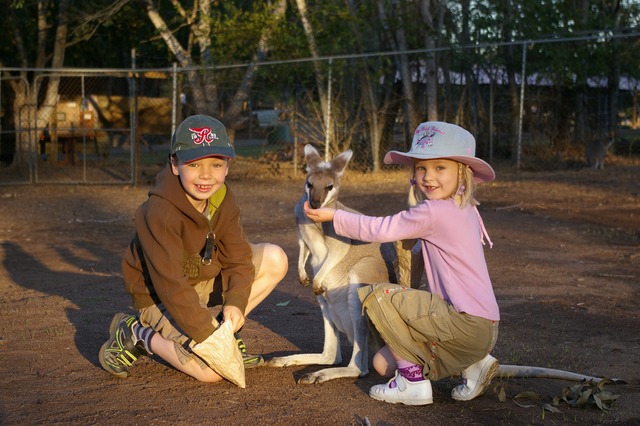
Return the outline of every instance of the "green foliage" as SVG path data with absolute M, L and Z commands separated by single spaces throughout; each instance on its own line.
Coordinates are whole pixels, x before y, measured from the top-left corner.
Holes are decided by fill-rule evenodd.
M 89 2 L 75 2 L 71 14 L 74 23 L 70 27 L 69 45 L 65 55 L 65 65 L 70 67 L 93 68 L 127 68 L 132 66 L 131 52 L 135 48 L 136 60 L 136 67 L 141 68 L 166 67 L 172 60 L 167 54 L 166 46 L 162 40 L 158 38 L 154 28 L 150 24 L 145 11 L 138 2 L 128 2 L 119 9 L 112 12 L 108 7 L 112 0 L 100 0 Z
M 322 58 L 351 54 L 374 53 L 373 57 L 362 59 L 335 59 L 332 65 L 332 105 L 339 128 L 347 134 L 357 127 L 360 140 L 365 140 L 370 123 L 363 119 L 361 83 L 365 69 L 374 85 L 375 104 L 392 106 L 384 111 L 390 122 L 406 122 L 403 105 L 406 101 L 397 78 L 398 57 L 386 54 L 398 49 L 398 30 L 403 29 L 407 48 L 413 50 L 425 49 L 425 38 L 430 35 L 438 48 L 437 63 L 444 71 L 465 72 L 470 84 L 466 88 L 453 84 L 441 84 L 437 94 L 440 119 L 458 121 L 463 125 L 474 124 L 482 134 L 483 123 L 488 123 L 489 100 L 483 86 L 475 85 L 472 66 L 485 70 L 500 68 L 520 74 L 523 42 L 600 34 L 598 40 L 528 44 L 526 68 L 527 75 L 542 75 L 560 88 L 537 93 L 538 88 L 529 88 L 526 95 L 540 106 L 540 117 L 528 116 L 533 124 L 525 123 L 525 131 L 539 134 L 552 140 L 570 140 L 568 121 L 577 115 L 577 94 L 584 96 L 587 77 L 608 77 L 618 60 L 622 74 L 640 78 L 640 43 L 638 38 L 612 40 L 612 29 L 636 32 L 640 21 L 640 2 L 619 2 L 619 9 L 612 9 L 613 2 L 594 0 L 571 2 L 552 0 L 494 0 L 430 2 L 435 27 L 429 35 L 420 10 L 421 2 L 405 0 L 376 2 L 333 0 L 307 0 L 308 17 L 312 26 L 318 53 Z M 258 66 L 249 95 L 251 104 L 270 108 L 278 104 L 304 103 L 305 112 L 316 121 L 318 108 L 317 85 L 326 87 L 329 65 L 326 60 L 319 62 L 317 75 L 296 1 L 288 1 L 286 15 L 275 25 L 273 8 L 277 1 L 234 0 L 210 1 L 210 17 L 211 41 L 207 66 L 220 67 L 206 72 L 217 92 L 220 111 L 224 111 L 245 75 L 246 68 L 237 65 L 255 62 L 260 39 L 269 28 L 268 55 L 256 58 L 264 62 L 281 61 L 278 66 Z M 200 48 L 194 36 L 195 26 L 201 17 L 191 9 L 200 4 L 194 0 L 135 0 L 119 2 L 112 0 L 95 0 L 87 2 L 72 1 L 69 16 L 70 36 L 64 66 L 83 68 L 125 68 L 131 66 L 131 51 L 135 48 L 137 68 L 168 68 L 176 59 L 147 16 L 145 2 L 154 6 L 167 24 L 167 28 L 191 58 L 194 66 L 202 65 Z M 0 28 L 0 57 L 4 66 L 35 66 L 36 58 L 45 58 L 52 51 L 58 1 L 47 0 L 49 32 L 46 48 L 38 47 L 36 8 L 21 0 L 3 0 L 13 18 Z M 493 112 L 502 115 L 493 126 L 504 134 L 498 143 L 505 153 L 512 152 L 508 138 L 513 136 L 518 93 L 499 87 Z M 430 88 L 422 82 L 412 88 L 419 114 L 424 116 Z M 424 70 L 425 53 L 408 54 L 412 73 L 417 74 Z M 26 48 L 26 59 L 20 58 L 14 45 L 13 23 L 18 26 Z M 603 120 L 582 113 L 580 122 L 601 126 Z M 488 135 L 478 134 L 479 148 Z
M 38 30 L 36 22 L 36 7 L 27 7 L 24 1 L 19 0 L 17 1 L 5 1 L 1 3 L 5 8 L 3 16 L 4 20 L 0 26 L 0 62 L 3 66 L 14 67 L 25 66 L 24 60 L 27 66 L 35 66 L 35 61 L 33 61 L 37 51 L 37 42 Z M 26 58 L 20 57 L 20 52 L 23 47 Z M 23 41 L 22 46 L 18 46 L 19 41 Z
M 268 3 L 254 2 L 248 5 L 229 1 L 222 1 L 212 4 L 211 22 L 212 28 L 212 51 L 216 63 L 224 64 L 243 63 L 250 62 L 257 49 L 259 40 L 264 28 L 271 25 L 271 17 Z

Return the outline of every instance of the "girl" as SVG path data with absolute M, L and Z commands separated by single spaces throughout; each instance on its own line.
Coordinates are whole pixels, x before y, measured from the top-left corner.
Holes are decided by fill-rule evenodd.
M 333 220 L 336 233 L 354 239 L 373 242 L 388 242 L 418 237 L 421 245 L 430 291 L 416 290 L 392 284 L 378 284 L 359 288 L 359 295 L 370 322 L 378 350 L 373 359 L 373 366 L 379 374 L 390 379 L 387 383 L 373 386 L 368 393 L 373 399 L 410 405 L 424 405 L 433 403 L 431 381 L 461 374 L 466 381 L 452 390 L 452 398 L 467 401 L 483 393 L 498 368 L 498 361 L 489 354 L 497 339 L 499 312 L 483 253 L 484 239 L 491 243 L 476 207 L 474 192 L 477 183 L 492 181 L 496 176 L 490 165 L 475 156 L 475 139 L 468 131 L 456 125 L 440 122 L 426 122 L 417 126 L 410 152 L 389 151 L 384 158 L 385 164 L 400 164 L 413 166 L 412 187 L 420 204 L 389 217 L 372 217 L 328 208 L 312 209 L 305 205 L 307 217 L 317 222 Z

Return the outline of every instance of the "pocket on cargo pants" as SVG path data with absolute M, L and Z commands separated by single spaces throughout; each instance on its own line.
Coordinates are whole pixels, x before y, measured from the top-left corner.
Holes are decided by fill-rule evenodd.
M 405 292 L 408 288 L 393 284 L 382 283 L 363 287 L 359 289 L 359 296 L 363 304 L 363 312 L 366 312 L 369 322 L 374 327 L 371 331 L 375 337 L 376 333 L 392 351 L 402 358 L 412 362 L 424 365 L 427 360 L 425 344 L 417 341 L 413 336 L 411 331 L 400 316 L 396 308 L 391 302 L 392 295 Z
M 391 302 L 400 316 L 406 324 L 415 340 L 421 342 L 445 342 L 454 338 L 454 334 L 452 330 L 452 320 L 449 309 L 449 304 L 443 300 L 440 296 L 421 290 L 413 290 L 409 289 L 408 291 L 398 292 L 392 295 Z

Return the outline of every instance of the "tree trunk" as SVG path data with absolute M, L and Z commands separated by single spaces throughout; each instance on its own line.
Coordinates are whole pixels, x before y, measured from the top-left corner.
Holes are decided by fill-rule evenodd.
M 210 1 L 206 0 L 196 1 L 198 10 L 198 18 L 193 28 L 193 35 L 198 45 L 201 65 L 209 67 L 215 66 L 211 53 L 211 25 L 209 24 L 210 10 Z M 209 72 L 204 72 L 199 76 L 202 82 L 205 109 L 211 106 L 217 109 L 198 110 L 198 112 L 209 114 L 219 114 L 219 102 L 217 86 L 215 79 L 214 74 Z
M 510 137 L 508 141 L 509 145 L 510 155 L 513 160 L 517 160 L 517 147 L 519 111 L 520 100 L 518 86 L 516 79 L 517 70 L 522 68 L 516 60 L 515 50 L 516 48 L 513 44 L 506 46 L 506 53 L 505 57 L 506 61 L 506 67 L 508 82 L 508 89 L 511 107 L 509 112 L 510 118 L 508 125 L 508 133 Z M 513 19 L 513 10 L 510 2 L 505 2 L 504 20 L 505 24 L 502 30 L 503 40 L 512 41 L 512 27 L 511 23 Z
M 16 148 L 12 166 L 16 166 L 29 163 L 29 154 L 37 151 L 36 143 L 39 139 L 39 135 L 51 119 L 57 99 L 60 80 L 59 76 L 53 76 L 48 79 L 43 102 L 38 105 L 40 86 L 43 80 L 40 72 L 34 73 L 30 81 L 26 72 L 22 72 L 20 80 L 12 80 L 10 84 L 15 95 L 13 104 L 14 120 L 16 131 Z M 53 51 L 51 55 L 51 67 L 55 69 L 63 67 L 68 31 L 68 18 L 69 0 L 61 0 L 58 4 L 58 9 L 56 29 Z M 38 43 L 36 57 L 36 68 L 44 68 L 46 64 L 47 34 L 51 24 L 48 20 L 49 12 L 46 1 L 39 1 L 37 14 L 38 36 Z M 14 27 L 14 40 L 23 44 L 18 28 Z M 26 55 L 26 50 L 23 45 L 17 48 L 20 56 Z M 20 62 L 28 63 L 26 56 Z
M 369 144 L 371 151 L 372 162 L 374 171 L 379 171 L 381 166 L 380 159 L 380 145 L 383 125 L 380 122 L 377 107 L 377 99 L 365 59 L 357 59 L 360 79 L 359 78 L 361 94 L 369 133 Z M 352 19 L 352 31 L 354 35 L 356 52 L 362 53 L 362 36 L 355 19 Z M 355 7 L 353 0 L 349 0 L 348 3 L 350 15 L 355 16 Z
M 402 88 L 406 110 L 407 122 L 412 132 L 420 122 L 414 92 L 410 62 L 407 53 L 401 53 L 397 56 L 397 63 L 401 77 Z M 396 42 L 392 45 L 398 52 L 404 52 L 408 50 L 404 26 L 400 25 L 395 32 L 395 38 Z M 398 14 L 400 22 L 404 22 L 406 14 L 399 4 L 398 9 Z M 419 69 L 416 75 L 420 76 Z
M 143 0 L 149 19 L 179 63 L 184 68 L 191 69 L 186 73 L 189 85 L 192 89 L 192 107 L 195 112 L 205 112 L 214 110 L 213 105 L 207 104 L 206 90 L 198 72 L 193 71 L 195 64 L 192 59 L 190 52 L 183 48 L 183 47 L 170 30 L 162 17 L 151 0 Z M 215 98 L 215 96 L 210 96 L 210 98 Z M 199 27 L 201 32 L 203 29 Z
M 426 55 L 426 64 L 425 68 L 427 81 L 426 82 L 426 118 L 430 121 L 437 121 L 439 116 L 438 111 L 438 65 L 437 56 L 435 51 L 436 45 L 436 36 L 447 9 L 436 0 L 422 0 L 420 4 L 420 9 L 422 21 L 424 25 L 424 42 L 425 48 L 429 50 Z M 439 13 L 439 23 L 438 27 L 435 26 L 432 11 L 432 5 Z
M 254 61 L 247 69 L 241 83 L 228 106 L 224 115 L 219 114 L 221 119 L 226 125 L 230 138 L 234 140 L 236 128 L 242 124 L 240 117 L 244 103 L 254 83 L 258 66 L 257 62 L 265 58 L 268 51 L 272 28 L 265 27 L 260 40 L 258 50 L 254 57 Z M 201 73 L 191 70 L 187 74 L 194 104 L 194 112 L 212 115 L 212 111 L 220 111 L 216 82 L 213 73 Z M 189 50 L 184 48 L 169 29 L 151 0 L 143 0 L 150 20 L 182 67 L 187 68 L 192 68 L 196 65 Z M 206 0 L 194 4 L 198 9 L 197 24 L 192 27 L 191 31 L 198 44 L 202 61 L 200 65 L 213 66 L 213 62 L 210 56 L 210 37 L 211 29 L 209 21 L 210 5 Z M 279 0 L 274 7 L 275 23 L 279 22 L 286 12 L 286 0 Z M 179 8 L 178 13 L 185 17 L 184 11 Z
M 296 0 L 296 2 L 303 26 L 311 56 L 314 59 L 319 58 L 319 54 L 315 37 L 315 34 L 307 15 L 307 7 L 306 0 Z M 326 79 L 323 77 L 323 73 L 321 65 L 319 61 L 313 61 L 312 63 L 315 75 L 316 84 L 319 96 L 321 108 L 322 122 L 327 123 L 328 107 L 328 103 L 327 94 L 325 88 L 325 83 Z M 330 147 L 333 142 L 333 131 L 326 129 L 328 133 Z
M 63 67 L 68 33 L 68 16 L 69 0 L 63 0 L 59 4 L 58 24 L 55 37 L 51 67 L 57 69 Z M 55 110 L 58 97 L 60 78 L 57 76 L 51 76 L 48 80 L 44 101 L 40 104 L 37 113 L 36 127 L 40 129 L 44 128 L 49 124 L 51 120 L 55 120 Z M 31 93 L 34 97 L 33 101 L 34 105 L 38 105 L 37 93 L 39 92 L 39 82 L 43 80 L 35 79 Z M 34 141 L 38 141 L 42 131 L 39 131 L 34 134 Z M 50 162 L 57 163 L 57 155 L 50 158 Z
M 576 68 L 575 98 L 575 127 L 573 137 L 573 143 L 577 145 L 586 144 L 588 146 L 590 142 L 589 137 L 592 133 L 589 129 L 588 117 L 587 98 L 588 87 L 585 72 L 588 68 L 584 62 L 588 61 L 588 58 L 584 57 L 579 59 L 584 64 Z M 589 0 L 581 0 L 578 4 L 577 10 L 578 16 L 579 29 L 583 29 L 588 28 L 589 16 Z
M 225 113 L 225 120 L 231 128 L 234 135 L 235 129 L 241 126 L 246 119 L 241 117 L 243 106 L 248 97 L 256 77 L 259 66 L 257 62 L 263 61 L 267 57 L 272 31 L 272 27 L 265 27 L 261 35 L 259 43 L 258 50 L 254 56 L 252 62 L 247 69 L 240 85 L 236 91 L 232 100 Z M 276 25 L 284 17 L 287 6 L 287 0 L 278 0 L 274 7 L 273 11 L 275 18 L 272 25 Z
M 465 83 L 468 93 L 468 104 L 466 107 L 469 113 L 469 122 L 460 124 L 465 125 L 472 133 L 477 134 L 479 130 L 478 103 L 478 85 L 476 75 L 473 66 L 477 64 L 473 58 L 463 64 L 465 79 Z M 462 12 L 462 26 L 460 38 L 460 43 L 464 46 L 470 45 L 470 30 L 469 26 L 470 4 L 469 0 L 465 0 L 461 2 Z M 470 50 L 465 50 L 465 56 L 471 58 L 475 57 Z
M 381 146 L 385 131 L 383 130 L 391 128 L 389 120 L 395 120 L 395 114 L 388 113 L 392 105 L 393 93 L 393 83 L 395 71 L 388 73 L 382 79 L 383 83 L 381 87 L 376 86 L 373 82 L 373 78 L 369 72 L 367 65 L 364 59 L 358 60 L 360 74 L 360 84 L 369 135 L 369 144 L 371 152 L 372 170 L 376 172 L 381 170 Z M 362 53 L 362 35 L 357 24 L 353 23 L 352 28 L 356 42 L 357 53 Z M 379 0 L 377 4 L 379 18 L 383 24 L 386 22 L 386 15 L 384 2 Z M 349 0 L 349 10 L 352 16 L 355 15 L 355 7 L 353 1 Z M 390 29 L 387 26 L 387 39 L 392 40 Z M 385 94 L 381 100 L 377 95 L 376 92 Z M 407 77 L 408 83 L 411 83 L 411 76 Z M 395 45 L 391 41 L 390 45 Z
M 619 86 L 620 82 L 621 54 L 622 49 L 620 39 L 612 39 L 611 58 L 609 62 L 609 76 L 608 81 L 609 103 L 609 113 L 607 133 L 615 138 L 617 125 L 618 111 Z M 612 23 L 613 31 L 616 32 L 620 27 L 620 0 L 614 0 L 609 9 L 605 11 L 607 20 Z

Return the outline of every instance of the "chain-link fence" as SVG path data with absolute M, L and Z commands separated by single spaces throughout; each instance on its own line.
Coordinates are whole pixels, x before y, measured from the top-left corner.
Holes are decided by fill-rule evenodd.
M 465 54 L 448 51 L 438 53 L 437 77 L 430 77 L 424 51 L 405 54 L 411 85 L 402 85 L 399 56 L 344 57 L 321 61 L 315 68 L 309 60 L 204 69 L 124 70 L 63 70 L 39 74 L 33 79 L 3 77 L 0 81 L 0 183 L 136 184 L 143 166 L 166 162 L 172 130 L 184 117 L 200 111 L 222 119 L 234 138 L 238 155 L 270 163 L 276 173 L 284 168 L 301 170 L 303 145 L 309 142 L 332 155 L 349 148 L 355 152 L 350 167 L 371 171 L 389 149 L 408 150 L 415 125 L 426 118 L 430 100 L 429 79 L 436 78 L 438 120 L 459 123 L 477 136 L 477 155 L 488 160 L 522 158 L 524 164 L 539 161 L 542 153 L 552 153 L 575 142 L 577 129 L 593 138 L 604 134 L 611 124 L 612 92 L 605 79 L 588 79 L 579 91 L 575 85 L 555 85 L 548 75 L 526 71 L 526 86 L 517 72 L 509 74 L 504 67 L 460 66 Z M 636 156 L 633 140 L 637 139 L 639 82 L 623 75 L 616 93 L 617 127 L 634 134 L 613 146 L 612 151 Z M 575 106 L 579 102 L 585 109 L 581 121 L 576 119 Z
M 84 73 L 75 71 L 66 73 L 52 73 L 36 77 L 32 83 L 22 80 L 15 84 L 2 80 L 3 112 L 0 145 L 0 176 L 2 183 L 82 183 L 89 184 L 134 183 L 138 164 L 153 160 L 148 157 L 154 154 L 154 148 L 167 143 L 171 130 L 171 115 L 173 108 L 171 102 L 172 84 L 165 74 L 134 76 L 133 73 Z

